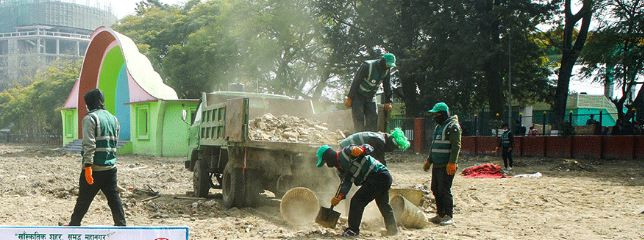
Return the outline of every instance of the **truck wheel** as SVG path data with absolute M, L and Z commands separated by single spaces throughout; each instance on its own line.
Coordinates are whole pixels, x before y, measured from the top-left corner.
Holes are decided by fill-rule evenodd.
M 223 183 L 222 187 L 224 207 L 226 208 L 237 207 L 243 207 L 245 204 L 245 190 L 243 182 L 243 174 L 239 168 L 234 168 L 227 165 L 224 170 L 223 179 Z
M 207 167 L 208 166 L 201 161 L 203 160 L 196 160 L 193 170 L 193 189 L 195 197 L 207 197 L 210 188 L 211 182 Z

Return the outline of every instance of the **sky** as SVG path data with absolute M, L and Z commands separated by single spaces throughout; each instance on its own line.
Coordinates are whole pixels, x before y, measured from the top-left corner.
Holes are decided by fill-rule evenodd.
M 116 1 L 111 1 L 111 3 L 112 9 L 114 13 L 119 19 L 127 15 L 130 15 L 135 13 L 135 9 L 136 5 L 137 2 L 141 2 L 138 0 L 120 0 Z M 186 0 L 161 0 L 161 2 L 168 4 L 182 4 L 186 2 Z
M 570 83 L 570 92 L 585 92 L 590 95 L 602 95 L 604 92 L 604 88 L 602 84 L 598 83 L 594 83 L 589 79 L 581 79 L 577 76 L 573 76 Z M 130 15 L 135 13 L 136 4 L 140 0 L 121 0 L 117 1 L 112 1 L 112 9 L 114 13 L 119 19 L 125 16 Z M 168 4 L 182 4 L 186 2 L 186 0 L 161 0 L 161 2 Z M 615 94 L 621 97 L 621 91 L 616 85 Z

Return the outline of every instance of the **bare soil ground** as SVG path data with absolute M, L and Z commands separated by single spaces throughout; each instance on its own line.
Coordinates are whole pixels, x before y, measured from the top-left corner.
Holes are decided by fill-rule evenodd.
M 640 160 L 626 161 L 574 161 L 559 159 L 516 159 L 514 174 L 540 172 L 544 177 L 536 179 L 515 178 L 495 179 L 469 179 L 458 175 L 452 189 L 455 200 L 455 225 L 444 227 L 433 225 L 421 230 L 403 229 L 400 235 L 391 239 L 644 239 L 644 162 Z M 191 191 L 191 173 L 183 168 L 183 158 L 159 158 L 140 156 L 120 156 L 118 170 L 120 185 L 129 190 L 122 195 L 129 225 L 186 225 L 190 227 L 191 239 L 288 238 L 337 238 L 346 224 L 345 220 L 337 230 L 329 230 L 313 225 L 302 227 L 291 227 L 279 215 L 279 200 L 266 198 L 258 208 L 224 209 L 220 190 L 211 190 L 211 199 L 176 199 Z M 56 225 L 60 222 L 67 222 L 75 202 L 80 170 L 78 155 L 58 152 L 49 147 L 30 147 L 0 144 L 0 225 Z M 389 167 L 394 176 L 394 187 L 415 187 L 428 188 L 430 175 L 421 170 L 424 156 L 412 154 L 394 154 L 389 156 Z M 84 220 L 83 225 L 112 225 L 110 210 L 104 197 L 98 196 Z M 371 209 L 365 216 L 366 221 L 361 238 L 380 238 L 381 220 L 376 210 Z M 463 157 L 460 168 L 486 162 L 499 162 L 498 158 L 484 157 Z M 145 193 L 148 186 L 162 194 L 159 198 L 143 201 L 150 196 Z M 427 217 L 432 217 L 434 209 L 430 206 L 425 209 Z

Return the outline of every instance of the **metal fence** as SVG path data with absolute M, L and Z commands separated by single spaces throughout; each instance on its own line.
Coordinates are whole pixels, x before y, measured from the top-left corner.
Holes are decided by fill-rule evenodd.
M 617 113 L 608 113 L 604 112 L 575 114 L 571 112 L 567 114 L 564 120 L 566 124 L 564 128 L 555 130 L 552 125 L 554 121 L 554 114 L 549 111 L 534 111 L 531 116 L 524 116 L 520 114 L 513 114 L 514 121 L 509 125 L 515 136 L 530 136 L 583 135 L 640 135 L 644 134 L 644 121 L 637 122 L 633 116 L 633 118 L 621 123 L 617 121 Z M 461 125 L 463 136 L 498 136 L 503 132 L 502 125 L 507 122 L 507 116 L 492 116 L 486 112 L 481 114 L 465 115 L 459 115 L 459 121 Z M 405 130 L 407 137 L 411 140 L 414 134 L 414 118 L 391 118 L 387 126 L 389 131 L 395 127 L 400 127 Z M 433 119 L 426 117 L 424 121 L 425 140 L 432 140 L 428 136 L 433 130 L 435 124 Z
M 623 122 L 617 121 L 617 113 L 610 113 L 598 111 L 597 113 L 577 113 L 569 112 L 564 119 L 565 125 L 562 129 L 555 130 L 553 125 L 555 115 L 549 111 L 534 111 L 531 116 L 524 116 L 520 114 L 513 114 L 513 122 L 509 124 L 511 129 L 516 136 L 539 135 L 639 135 L 644 134 L 644 122 L 636 120 L 635 116 Z M 498 116 L 491 117 L 490 114 L 484 113 L 462 117 L 460 122 L 463 129 L 463 136 L 497 136 L 502 132 L 501 127 L 503 123 L 507 123 L 508 116 Z
M 57 145 L 61 145 L 63 141 L 62 140 L 62 135 L 54 133 L 42 132 L 0 132 L 0 143 L 33 143 L 38 144 Z

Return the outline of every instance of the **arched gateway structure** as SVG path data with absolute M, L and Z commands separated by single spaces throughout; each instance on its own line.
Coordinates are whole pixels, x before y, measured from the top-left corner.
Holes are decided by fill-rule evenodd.
M 164 119 L 170 103 L 179 104 L 186 110 L 191 110 L 195 105 L 193 100 L 179 100 L 175 91 L 164 83 L 160 76 L 153 68 L 147 57 L 140 53 L 134 42 L 129 38 L 107 27 L 99 27 L 93 33 L 82 66 L 80 77 L 76 82 L 65 103 L 62 111 L 64 126 L 64 145 L 82 137 L 82 119 L 87 113 L 83 97 L 86 92 L 95 88 L 101 89 L 105 96 L 105 109 L 117 116 L 121 125 L 120 141 L 137 140 L 138 136 L 136 128 L 144 128 L 137 131 L 148 137 L 140 139 L 149 141 L 158 139 L 162 143 L 164 124 L 180 124 Z M 159 153 L 163 153 L 162 146 L 154 146 Z M 145 111 L 136 111 L 136 107 L 145 107 Z M 158 134 L 150 137 L 153 132 Z M 182 114 L 174 112 L 171 114 Z

